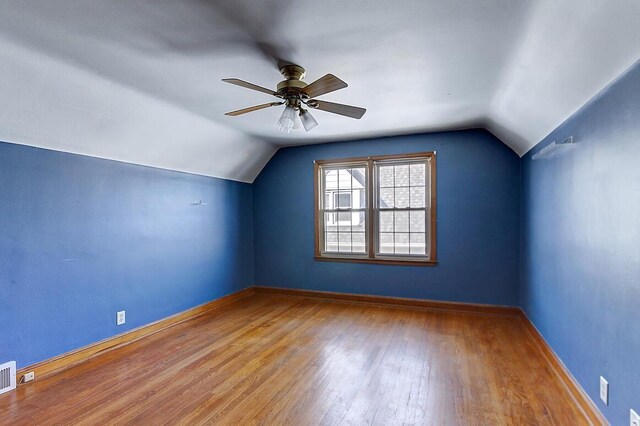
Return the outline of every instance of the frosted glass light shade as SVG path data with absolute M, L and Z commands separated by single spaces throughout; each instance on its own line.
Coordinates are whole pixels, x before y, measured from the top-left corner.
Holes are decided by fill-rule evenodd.
M 293 130 L 298 130 L 302 128 L 302 126 L 300 118 L 298 118 L 297 113 L 294 119 L 294 123 Z
M 286 106 L 282 114 L 277 123 L 277 128 L 281 131 L 285 133 L 289 133 L 293 128 L 295 123 L 296 115 L 296 109 L 290 106 Z
M 300 114 L 300 118 L 303 126 L 307 132 L 316 127 L 318 124 L 314 117 L 312 116 L 310 112 L 306 110 L 302 110 Z

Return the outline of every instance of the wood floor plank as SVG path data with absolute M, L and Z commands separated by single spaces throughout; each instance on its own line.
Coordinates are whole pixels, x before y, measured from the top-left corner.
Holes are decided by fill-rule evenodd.
M 28 385 L 0 397 L 0 423 L 20 425 L 75 424 L 85 425 L 108 424 L 259 424 L 456 425 L 589 424 L 587 419 L 554 373 L 519 318 L 354 303 L 259 293 L 234 302 L 224 310 L 207 313 Z

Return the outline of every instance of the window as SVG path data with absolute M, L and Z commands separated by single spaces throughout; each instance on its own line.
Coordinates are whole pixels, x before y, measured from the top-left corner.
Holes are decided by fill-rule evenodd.
M 351 254 L 355 253 L 362 254 L 366 253 L 366 183 L 367 179 L 366 174 L 366 164 L 337 165 L 333 167 L 322 167 L 322 174 L 324 201 L 322 214 L 323 218 L 323 253 L 346 253 Z
M 329 260 L 395 264 L 416 264 L 427 265 L 436 263 L 435 226 L 435 152 L 405 155 L 374 157 L 315 162 L 316 212 L 316 259 Z

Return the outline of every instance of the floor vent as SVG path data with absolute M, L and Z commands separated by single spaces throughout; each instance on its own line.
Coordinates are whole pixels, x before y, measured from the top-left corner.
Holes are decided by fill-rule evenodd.
M 0 365 L 0 394 L 16 389 L 16 361 L 12 361 L 4 364 Z

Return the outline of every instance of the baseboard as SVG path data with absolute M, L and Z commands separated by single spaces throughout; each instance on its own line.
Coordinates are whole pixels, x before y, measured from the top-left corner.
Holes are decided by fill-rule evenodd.
M 559 357 L 547 342 L 522 309 L 521 316 L 527 330 L 535 342 L 556 375 L 573 399 L 576 404 L 583 412 L 585 416 L 592 425 L 607 425 L 609 424 L 597 407 L 570 372 Z
M 168 328 L 206 313 L 212 310 L 219 309 L 235 301 L 254 294 L 254 289 L 250 287 L 195 307 L 171 316 L 112 337 L 23 368 L 17 371 L 17 375 L 20 387 L 24 375 L 29 372 L 35 372 L 36 380 L 49 375 L 60 372 L 103 353 L 124 346 Z
M 272 287 L 256 286 L 254 288 L 256 293 L 263 293 L 281 295 L 333 300 L 380 305 L 398 306 L 443 311 L 449 311 L 488 315 L 498 315 L 521 316 L 521 309 L 517 307 L 468 303 L 436 301 L 432 300 L 358 294 L 320 291 Z

